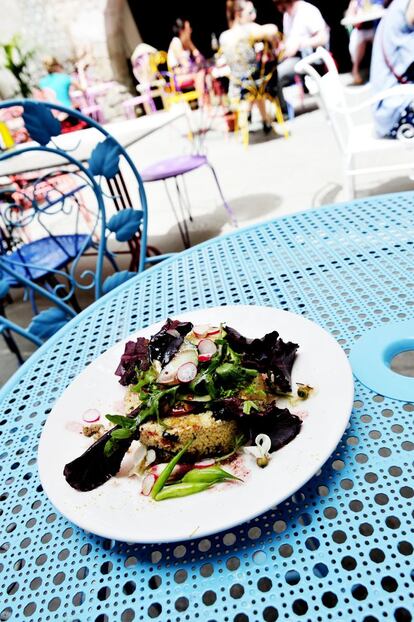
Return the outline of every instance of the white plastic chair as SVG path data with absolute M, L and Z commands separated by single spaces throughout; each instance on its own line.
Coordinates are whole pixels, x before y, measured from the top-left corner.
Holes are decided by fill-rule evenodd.
M 410 173 L 414 172 L 414 144 L 413 135 L 401 136 L 399 140 L 378 137 L 375 130 L 373 119 L 369 122 L 357 123 L 359 113 L 386 98 L 401 94 L 406 97 L 408 92 L 414 98 L 414 85 L 399 85 L 381 92 L 373 96 L 369 95 L 363 102 L 355 106 L 350 106 L 346 96 L 350 89 L 346 89 L 341 82 L 334 60 L 326 49 L 319 47 L 314 53 L 304 58 L 297 63 L 295 69 L 298 73 L 307 74 L 314 80 L 317 86 L 321 104 L 331 124 L 335 137 L 344 159 L 345 188 L 349 199 L 354 198 L 356 177 L 377 173 L 399 171 L 405 171 Z M 322 61 L 328 70 L 325 75 L 321 76 L 312 65 Z M 378 154 L 383 154 L 382 163 L 373 165 L 369 158 L 370 154 L 378 159 Z M 357 160 L 365 160 L 364 165 L 358 164 Z M 390 163 L 384 164 L 386 158 L 390 158 Z M 360 95 L 361 91 L 351 90 Z

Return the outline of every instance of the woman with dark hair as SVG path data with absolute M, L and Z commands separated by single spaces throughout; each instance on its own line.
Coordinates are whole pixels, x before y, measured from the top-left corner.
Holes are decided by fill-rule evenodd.
M 191 37 L 192 33 L 192 29 L 189 20 L 182 18 L 177 18 L 173 26 L 173 32 L 174 36 L 168 48 L 167 61 L 169 70 L 173 72 L 176 85 L 179 89 L 182 89 L 194 87 L 199 94 L 199 105 L 204 104 L 205 84 L 205 71 L 201 66 L 203 62 L 204 58 L 194 44 Z

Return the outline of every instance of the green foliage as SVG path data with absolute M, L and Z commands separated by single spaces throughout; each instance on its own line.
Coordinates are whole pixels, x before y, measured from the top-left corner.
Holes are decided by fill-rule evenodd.
M 212 358 L 207 367 L 201 370 L 188 388 L 196 394 L 207 394 L 213 399 L 231 397 L 237 395 L 243 387 L 250 384 L 257 378 L 258 374 L 257 370 L 244 368 L 241 363 L 241 355 L 237 354 L 230 346 L 226 338 L 218 339 L 215 343 L 219 346 L 217 352 Z
M 31 80 L 28 68 L 28 64 L 34 55 L 34 50 L 24 51 L 22 44 L 21 37 L 16 33 L 8 43 L 0 44 L 0 48 L 3 52 L 2 66 L 12 73 L 18 83 L 21 96 L 27 98 L 31 95 L 32 89 Z

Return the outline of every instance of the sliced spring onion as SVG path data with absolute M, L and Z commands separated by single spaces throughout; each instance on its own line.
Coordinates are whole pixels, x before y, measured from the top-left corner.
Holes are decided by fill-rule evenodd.
M 193 442 L 193 438 L 184 445 L 184 446 L 172 459 L 165 468 L 153 487 L 151 494 L 152 498 L 155 498 L 158 493 L 162 490 L 170 476 L 174 468 L 178 463 L 181 458 Z
M 155 499 L 156 501 L 160 501 L 168 499 L 177 498 L 187 496 L 201 492 L 209 488 L 214 483 L 202 482 L 196 483 L 190 482 L 192 483 L 179 483 L 167 486 L 164 487 L 160 492 L 156 494 Z

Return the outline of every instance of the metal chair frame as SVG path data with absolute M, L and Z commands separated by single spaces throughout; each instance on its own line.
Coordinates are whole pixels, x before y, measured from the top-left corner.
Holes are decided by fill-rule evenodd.
M 109 251 L 107 247 L 109 236 L 114 234 L 117 240 L 128 244 L 131 255 L 130 267 L 141 273 L 149 263 L 164 259 L 155 248 L 147 247 L 148 208 L 144 186 L 140 175 L 133 161 L 123 147 L 99 124 L 81 113 L 50 102 L 42 102 L 31 100 L 1 101 L 0 110 L 21 105 L 26 128 L 34 142 L 0 153 L 0 161 L 19 157 L 23 153 L 35 154 L 41 152 L 60 156 L 63 162 L 58 168 L 78 180 L 73 189 L 54 197 L 47 193 L 40 202 L 36 197 L 36 190 L 53 172 L 41 171 L 38 178 L 32 182 L 32 193 L 24 197 L 25 205 L 10 202 L 10 189 L 8 189 L 8 201 L 3 207 L 3 237 L 12 237 L 13 230 L 21 230 L 35 222 L 46 237 L 41 237 L 37 243 L 51 243 L 63 258 L 59 265 L 27 262 L 21 252 L 33 242 L 24 244 L 10 238 L 0 249 L 0 279 L 10 285 L 26 288 L 32 300 L 38 294 L 44 297 L 68 319 L 75 316 L 79 310 L 75 295 L 78 290 L 93 290 L 95 299 L 134 275 L 133 271 L 119 271 L 114 253 Z M 87 163 L 80 162 L 69 150 L 63 150 L 52 139 L 60 133 L 60 124 L 53 115 L 55 111 L 73 116 L 99 131 L 103 140 L 96 145 Z M 53 233 L 46 219 L 61 214 L 65 216 L 70 215 L 75 222 L 75 230 L 72 253 L 68 252 L 64 235 Z M 10 331 L 17 332 L 38 345 L 44 340 L 32 328 L 26 329 L 19 327 L 5 317 L 3 312 L 0 316 L 0 332 L 6 335 L 10 345 Z M 92 220 L 88 225 L 86 232 L 78 233 L 81 216 L 77 194 L 87 188 L 94 200 L 94 205 L 86 208 Z M 130 167 L 136 182 L 138 210 L 134 208 L 133 202 L 120 170 L 120 162 Z M 86 254 L 93 255 L 95 260 L 94 269 L 83 270 L 79 275 L 79 262 Z M 104 281 L 103 267 L 105 258 L 109 261 L 115 273 Z M 105 203 L 108 199 L 113 201 L 116 212 L 108 222 Z
M 414 84 L 399 84 L 374 95 L 370 94 L 364 100 L 356 105 L 349 105 L 347 95 L 356 92 L 344 87 L 340 81 L 337 68 L 331 55 L 326 49 L 319 47 L 315 52 L 299 61 L 296 66 L 296 71 L 310 76 L 317 86 L 321 105 L 332 128 L 338 146 L 342 154 L 346 195 L 350 199 L 354 198 L 356 191 L 356 180 L 363 176 L 381 173 L 406 172 L 412 174 L 414 167 L 414 160 L 412 156 L 412 129 L 406 135 L 403 131 L 395 140 L 379 137 L 376 133 L 374 126 L 373 119 L 368 123 L 359 123 L 355 121 L 363 110 L 370 109 L 379 102 L 387 98 L 400 97 L 404 100 L 410 97 L 414 98 Z M 373 165 L 369 155 L 380 153 L 384 153 L 384 159 Z M 321 76 L 315 68 L 313 64 L 322 62 L 328 71 Z

